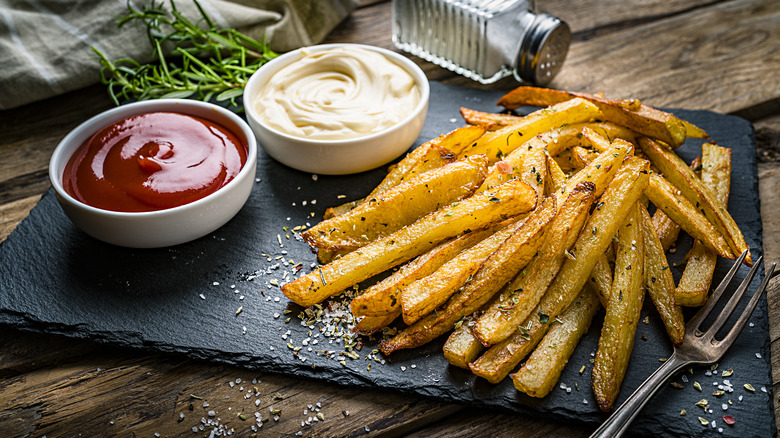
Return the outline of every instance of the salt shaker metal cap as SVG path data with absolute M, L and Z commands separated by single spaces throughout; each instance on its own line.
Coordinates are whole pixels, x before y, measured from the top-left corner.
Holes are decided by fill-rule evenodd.
M 562 67 L 567 53 L 571 38 L 571 32 L 569 26 L 561 20 L 546 13 L 537 14 L 521 44 L 517 56 L 513 73 L 516 79 L 522 82 L 528 82 L 540 85 L 544 85 L 551 81 L 558 73 Z

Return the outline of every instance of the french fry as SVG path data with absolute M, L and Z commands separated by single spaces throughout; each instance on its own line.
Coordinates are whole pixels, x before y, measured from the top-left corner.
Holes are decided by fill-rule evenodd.
M 353 315 L 358 316 L 382 317 L 392 314 L 399 317 L 401 310 L 399 296 L 402 290 L 410 284 L 433 273 L 440 267 L 463 251 L 478 243 L 495 232 L 504 224 L 472 232 L 441 244 L 404 265 L 395 272 L 367 289 L 364 293 L 353 298 L 350 305 Z
M 379 347 L 383 354 L 388 355 L 400 349 L 414 348 L 424 344 L 453 329 L 457 321 L 481 308 L 497 291 L 528 263 L 541 245 L 545 231 L 549 228 L 556 210 L 554 198 L 549 198 L 530 215 L 523 225 L 507 238 L 504 242 L 482 265 L 469 282 L 447 301 L 445 305 L 406 328 L 395 336 L 380 342 Z
M 645 192 L 650 201 L 660 209 L 685 231 L 695 239 L 702 241 L 705 245 L 723 257 L 733 259 L 734 257 L 726 242 L 715 227 L 684 197 L 678 194 L 678 190 L 669 182 L 659 174 L 653 173 L 650 177 L 650 183 Z
M 720 231 L 733 254 L 740 254 L 745 251 L 749 251 L 745 239 L 734 220 L 725 207 L 717 198 L 713 191 L 705 185 L 685 163 L 682 159 L 672 151 L 665 148 L 653 140 L 646 138 L 641 138 L 638 144 L 665 177 L 680 190 L 683 195 L 702 212 L 707 219 Z M 747 265 L 752 266 L 752 260 L 749 252 L 744 260 Z
M 423 277 L 403 288 L 399 296 L 403 319 L 406 324 L 411 324 L 433 311 L 440 305 L 445 302 L 473 276 L 489 256 L 499 248 L 507 238 L 523 225 L 523 221 L 519 221 L 487 237 L 445 263 L 428 276 Z
M 636 145 L 639 134 L 632 130 L 616 124 L 608 122 L 597 122 L 584 125 L 582 126 L 608 140 L 608 143 L 599 142 L 595 143 L 589 140 L 591 144 L 598 152 L 602 152 L 608 148 L 611 142 L 618 138 L 619 138 Z
M 487 227 L 530 210 L 535 206 L 536 194 L 535 190 L 521 181 L 513 180 L 497 187 L 495 191 L 473 196 L 443 208 L 420 219 L 412 224 L 323 266 L 308 274 L 283 285 L 282 292 L 292 301 L 304 307 L 321 302 L 335 294 L 362 281 L 405 262 L 429 250 L 445 240 L 466 232 Z
M 487 155 L 491 163 L 499 161 L 501 157 L 507 155 L 533 137 L 564 125 L 573 123 L 588 122 L 600 117 L 601 113 L 595 105 L 583 99 L 575 99 L 531 113 L 517 123 L 486 134 L 469 147 L 462 151 L 459 156 L 468 156 L 482 154 Z
M 443 347 L 443 354 L 445 358 L 450 364 L 461 368 L 468 369 L 468 364 L 476 359 L 484 348 L 480 341 L 473 334 L 472 327 L 474 319 L 468 317 L 457 324 L 455 328 L 448 338 Z
M 644 260 L 644 273 L 646 289 L 660 315 L 670 339 L 675 346 L 682 343 L 685 329 L 683 316 L 681 308 L 675 301 L 675 285 L 663 247 L 653 227 L 651 218 L 644 205 L 640 205 L 640 224 L 643 229 L 645 255 Z
M 555 160 L 548 154 L 546 157 L 548 173 L 548 177 L 545 186 L 545 191 L 547 196 L 549 196 L 560 190 L 565 185 L 567 178 L 565 174 Z
M 580 233 L 572 251 L 574 258 L 567 258 L 558 274 L 538 305 L 512 335 L 503 341 L 492 346 L 481 355 L 479 359 L 469 364 L 470 370 L 475 374 L 493 383 L 497 383 L 504 379 L 535 347 L 549 328 L 549 324 L 540 322 L 544 320 L 552 321 L 576 299 L 587 280 L 595 264 L 610 244 L 619 226 L 642 194 L 648 182 L 649 162 L 635 157 L 627 157 L 602 197 L 599 204 Z
M 481 185 L 487 173 L 487 161 L 485 157 L 476 156 L 460 160 L 415 176 L 375 197 L 346 213 L 321 222 L 302 233 L 303 238 L 311 247 L 335 251 L 354 250 L 380 238 L 388 235 L 430 213 L 470 195 Z
M 515 388 L 533 397 L 542 398 L 551 392 L 560 378 L 562 372 L 580 340 L 588 330 L 594 316 L 600 307 L 598 298 L 595 293 L 585 288 L 575 301 L 559 316 L 560 323 L 554 323 L 524 365 L 515 373 L 511 375 Z
M 515 109 L 525 105 L 540 106 L 558 105 L 571 99 L 578 98 L 586 99 L 596 105 L 608 121 L 627 127 L 637 132 L 662 141 L 674 148 L 678 147 L 684 143 L 688 130 L 688 126 L 672 114 L 661 111 L 633 99 L 629 100 L 613 100 L 589 94 L 562 91 L 532 87 L 518 87 L 501 98 L 497 103 L 508 109 Z M 699 135 L 697 131 L 690 129 L 694 135 Z
M 570 149 L 572 160 L 575 166 L 580 169 L 586 166 L 598 156 L 598 153 L 594 152 L 581 146 L 575 146 Z
M 361 335 L 370 335 L 375 334 L 394 321 L 400 314 L 400 308 L 396 311 L 384 316 L 368 316 L 362 317 L 352 329 L 352 331 Z
M 451 131 L 421 145 L 409 153 L 399 162 L 395 165 L 379 185 L 365 198 L 327 209 L 324 216 L 324 220 L 347 212 L 361 204 L 366 200 L 372 199 L 413 176 L 443 165 L 456 159 L 456 151 L 460 150 L 471 144 L 485 133 L 485 128 L 478 126 L 468 126 Z
M 717 260 L 717 255 L 709 250 L 699 241 L 695 241 L 688 257 L 688 261 L 675 292 L 675 296 L 679 304 L 689 306 L 700 306 L 705 303 L 709 292 Z M 731 150 L 705 142 L 702 146 L 702 168 L 701 175 L 703 184 L 712 190 L 717 198 L 724 206 L 728 205 L 731 175 Z
M 661 242 L 664 252 L 668 251 L 676 242 L 681 228 L 659 208 L 655 212 L 652 217 L 653 227 Z M 701 166 L 700 157 L 696 157 L 692 162 L 690 166 L 693 169 Z
M 554 219 L 551 227 L 545 236 L 545 241 L 532 261 L 502 292 L 497 300 L 478 319 L 472 330 L 476 337 L 486 346 L 493 345 L 506 339 L 516 331 L 519 324 L 523 322 L 537 305 L 560 269 L 566 257 L 566 253 L 576 240 L 585 222 L 594 198 L 595 184 L 588 182 L 582 182 L 572 190 L 571 194 L 560 208 Z
M 609 149 L 602 153 L 587 166 L 572 176 L 561 189 L 557 192 L 559 199 L 563 200 L 567 196 L 570 189 L 577 186 L 581 182 L 591 182 L 595 184 L 595 198 L 600 197 L 610 183 L 623 162 L 624 158 L 633 150 L 633 145 L 621 139 L 616 139 L 612 144 Z
M 489 130 L 493 130 L 519 122 L 523 117 L 510 114 L 493 113 L 489 113 L 461 107 L 460 112 L 463 118 L 468 124 L 482 126 Z
M 612 269 L 610 268 L 609 261 L 605 253 L 599 258 L 590 274 L 590 284 L 604 307 L 608 302 L 610 294 L 611 286 L 613 280 Z
M 618 395 L 633 348 L 636 329 L 639 322 L 644 296 L 643 285 L 644 281 L 643 268 L 644 243 L 639 204 L 636 204 L 620 229 L 618 235 L 619 242 L 613 283 L 592 372 L 592 384 L 595 397 L 600 409 L 606 412 L 610 411 Z

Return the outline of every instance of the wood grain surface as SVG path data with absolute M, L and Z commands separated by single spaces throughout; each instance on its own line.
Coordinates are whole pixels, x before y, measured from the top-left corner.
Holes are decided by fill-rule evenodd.
M 216 426 L 239 436 L 296 436 L 377 436 L 456 437 L 497 436 L 587 436 L 590 430 L 575 424 L 559 424 L 537 418 L 473 409 L 382 391 L 367 391 L 273 374 L 257 374 L 238 368 L 217 366 L 174 355 L 160 355 L 1 327 L 0 332 L 0 436 L 207 436 Z M 651 105 L 709 110 L 739 115 L 753 122 L 757 132 L 761 204 L 765 254 L 770 261 L 780 261 L 780 77 L 780 7 L 776 0 L 705 1 L 701 0 L 590 1 L 538 0 L 539 8 L 564 19 L 572 26 L 573 42 L 564 68 L 551 87 L 605 93 L 611 97 L 638 98 Z M 59 140 L 77 124 L 112 105 L 102 87 L 98 85 L 0 114 L 0 240 L 5 239 L 48 189 L 48 158 Z M 327 42 L 358 42 L 392 49 L 390 3 L 367 1 L 327 37 Z M 780 283 L 775 282 L 768 292 L 774 392 L 780 392 Z M 416 58 L 431 79 L 468 87 L 484 87 Z M 518 85 L 509 79 L 490 87 L 508 89 Z M 257 432 L 251 430 L 257 412 L 264 424 Z

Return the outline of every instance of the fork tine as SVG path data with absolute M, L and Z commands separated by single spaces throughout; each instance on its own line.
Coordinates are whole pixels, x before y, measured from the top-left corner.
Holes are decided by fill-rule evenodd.
M 725 352 L 734 342 L 744 327 L 758 303 L 759 299 L 766 289 L 770 280 L 773 276 L 776 266 L 774 262 L 767 271 L 764 278 L 759 286 L 752 296 L 750 301 L 743 311 L 739 318 L 724 338 L 716 343 L 716 345 L 721 352 Z M 761 262 L 759 261 L 753 266 L 756 266 Z
M 734 263 L 730 269 L 704 306 L 688 323 L 689 333 L 700 337 L 702 333 L 699 328 L 704 319 L 708 316 L 719 299 L 733 278 L 748 253 L 747 249 Z
M 759 257 L 747 275 L 740 284 L 715 320 L 705 336 L 706 340 L 711 340 L 725 324 L 741 300 L 750 284 L 755 276 L 762 261 L 763 257 Z

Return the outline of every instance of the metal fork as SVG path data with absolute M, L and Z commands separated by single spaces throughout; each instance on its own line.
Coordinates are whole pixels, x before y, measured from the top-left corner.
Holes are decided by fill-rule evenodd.
M 674 373 L 691 364 L 710 364 L 719 360 L 736 339 L 744 327 L 773 275 L 775 268 L 775 263 L 765 273 L 765 277 L 734 325 L 721 340 L 715 339 L 715 335 L 720 331 L 735 309 L 755 275 L 764 257 L 759 258 L 707 331 L 703 333 L 700 329 L 702 323 L 710 314 L 746 257 L 746 250 L 736 261 L 705 305 L 688 323 L 682 344 L 675 347 L 672 356 L 646 380 L 635 391 L 590 437 L 617 437 L 622 435 L 647 402 Z

